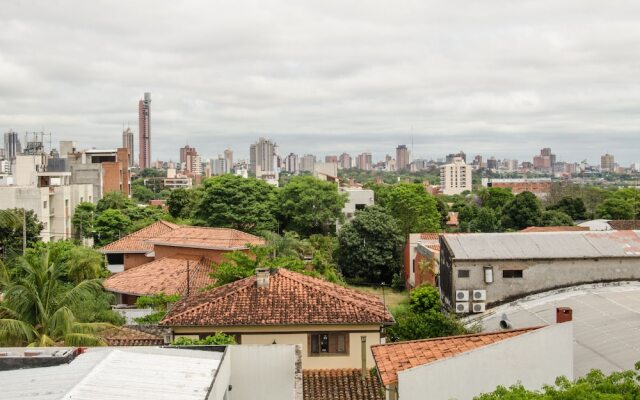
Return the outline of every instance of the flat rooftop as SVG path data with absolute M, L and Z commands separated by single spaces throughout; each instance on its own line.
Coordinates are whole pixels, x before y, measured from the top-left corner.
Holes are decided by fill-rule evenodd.
M 569 307 L 573 309 L 574 340 L 574 374 L 576 378 L 584 375 L 594 368 L 599 369 L 606 373 L 622 370 L 633 369 L 636 362 L 640 360 L 640 282 L 622 282 L 620 283 L 585 285 L 535 295 L 491 309 L 491 314 L 481 318 L 482 330 L 489 332 L 500 330 L 499 324 L 502 314 L 506 314 L 514 329 L 555 323 L 556 307 Z
M 205 400 L 207 396 L 224 353 L 218 352 L 141 346 L 143 347 L 94 347 L 79 355 L 70 363 L 57 366 L 5 371 L 0 371 L 0 399 L 13 399 L 20 398 L 49 400 L 70 398 L 82 400 L 121 399 L 192 399 Z

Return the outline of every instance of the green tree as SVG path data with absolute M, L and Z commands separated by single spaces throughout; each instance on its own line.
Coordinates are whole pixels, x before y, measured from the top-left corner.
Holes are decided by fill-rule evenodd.
M 136 204 L 130 199 L 126 196 L 120 192 L 116 191 L 112 191 L 105 194 L 98 202 L 96 206 L 96 212 L 102 212 L 108 210 L 124 210 L 132 207 L 136 207 Z
M 15 257 L 22 254 L 23 244 L 23 223 L 26 217 L 26 246 L 29 247 L 40 241 L 40 235 L 44 228 L 43 224 L 38 220 L 37 216 L 33 210 L 28 210 L 20 209 L 15 208 L 0 211 L 1 218 L 0 219 L 0 256 L 7 258 Z
M 632 188 L 625 188 L 616 190 L 610 198 L 623 200 L 627 202 L 631 207 L 633 211 L 634 216 L 630 219 L 636 218 L 640 218 L 640 190 Z
M 201 197 L 203 191 L 191 189 L 178 188 L 173 190 L 169 196 L 166 203 L 168 207 L 170 215 L 175 218 L 184 218 L 182 219 L 190 218 L 196 209 L 198 201 Z
M 497 187 L 492 187 L 490 188 L 486 188 L 479 191 L 478 196 L 481 202 L 482 207 L 487 207 L 496 210 L 502 209 L 506 204 L 513 200 L 515 196 L 513 194 L 510 189 Z
M 94 223 L 96 208 L 94 204 L 89 202 L 82 202 L 77 205 L 72 218 L 72 223 L 75 232 L 76 238 L 80 239 L 93 236 Z
M 70 241 L 64 240 L 65 241 L 50 242 L 46 243 L 40 242 L 29 248 L 27 250 L 23 258 L 32 264 L 38 263 L 44 252 L 48 253 L 50 263 L 61 266 L 63 271 L 59 278 L 66 283 L 77 284 L 84 280 L 103 278 L 107 276 L 108 272 L 104 264 L 104 256 L 97 251 L 86 247 L 77 245 Z
M 640 368 L 640 363 L 636 363 L 635 370 L 616 372 L 606 375 L 599 370 L 592 370 L 586 375 L 575 380 L 571 381 L 565 377 L 558 377 L 554 385 L 548 385 L 539 390 L 528 390 L 518 383 L 508 388 L 500 386 L 493 392 L 481 394 L 473 399 L 478 400 L 526 400 L 530 399 L 545 400 L 593 399 L 624 400 L 640 399 L 640 376 L 638 372 Z
M 555 210 L 546 211 L 542 212 L 541 225 L 544 226 L 570 226 L 574 225 L 573 221 L 569 215 L 563 212 Z
M 441 312 L 434 312 L 420 313 L 409 311 L 401 311 L 394 316 L 396 323 L 387 329 L 387 333 L 392 341 L 416 340 L 420 339 L 440 337 L 464 334 L 468 332 L 455 316 Z
M 413 290 L 410 294 L 409 303 L 409 307 L 412 312 L 419 313 L 440 312 L 442 307 L 439 290 L 433 286 L 427 285 L 421 285 Z
M 632 204 L 624 199 L 615 197 L 611 197 L 606 200 L 596 208 L 596 214 L 601 218 L 611 220 L 629 220 L 634 218 L 635 213 Z
M 232 345 L 237 343 L 234 336 L 225 334 L 221 332 L 217 332 L 213 335 L 209 335 L 204 339 L 194 339 L 182 337 L 177 338 L 172 344 L 174 346 L 180 346 L 203 345 Z
M 479 207 L 475 205 L 468 205 L 468 204 L 458 209 L 458 213 L 459 231 L 462 232 L 470 232 L 473 225 L 475 219 L 479 211 Z
M 72 310 L 78 307 L 85 301 L 103 291 L 99 280 L 85 280 L 74 286 L 64 284 L 60 278 L 65 274 L 64 267 L 50 262 L 49 252 L 43 252 L 40 259 L 34 263 L 21 258 L 17 266 L 22 272 L 12 277 L 4 267 L 0 272 L 0 279 L 4 288 L 4 299 L 0 305 L 0 346 L 53 346 L 59 343 L 69 346 L 101 345 L 105 343 L 95 334 L 100 330 L 112 326 L 104 323 L 83 323 L 78 320 Z
M 258 233 L 264 231 L 274 231 L 278 225 L 275 217 L 276 203 L 276 189 L 264 181 L 253 178 L 245 179 L 239 176 L 227 174 L 204 181 L 204 195 L 196 210 L 195 215 L 199 223 L 209 226 L 220 227 L 228 227 L 251 233 Z
M 121 211 L 118 209 L 108 209 L 104 211 L 96 218 L 94 228 L 94 239 L 97 246 L 102 246 L 112 242 L 128 234 L 132 225 L 131 219 Z
M 560 211 L 570 216 L 572 220 L 583 220 L 587 219 L 587 211 L 586 207 L 582 198 L 578 197 L 565 196 L 556 203 L 546 208 L 549 211 Z
M 542 212 L 540 202 L 533 193 L 526 191 L 515 196 L 513 200 L 506 204 L 503 210 L 502 221 L 502 225 L 503 229 L 521 230 L 531 226 L 540 226 L 542 218 Z
M 132 197 L 140 203 L 145 204 L 156 197 L 155 193 L 153 191 L 142 185 L 132 185 L 131 187 L 132 193 Z
M 395 219 L 387 213 L 385 209 L 378 206 L 373 206 L 356 212 L 354 219 L 340 230 L 338 237 L 337 263 L 344 276 L 350 278 L 365 280 L 370 283 L 391 282 L 393 275 L 401 270 L 402 250 L 404 239 Z
M 406 237 L 413 232 L 436 232 L 440 229 L 441 223 L 440 224 L 441 217 L 436 205 L 435 199 L 425 191 L 421 184 L 408 184 L 404 183 L 395 186 L 390 192 L 386 203 L 386 207 L 395 219 L 403 235 Z
M 153 178 L 166 177 L 167 175 L 167 171 L 163 169 L 148 168 L 144 168 L 139 174 L 139 177 L 144 178 Z
M 347 200 L 346 194 L 340 194 L 336 185 L 332 183 L 323 181 L 311 176 L 295 176 L 278 192 L 278 215 L 283 229 L 294 231 L 305 237 L 314 234 L 326 234 L 335 230 L 335 222 L 343 219 L 342 210 Z
M 472 221 L 471 226 L 471 231 L 476 232 L 496 232 L 500 231 L 500 221 L 496 213 L 493 209 L 484 207 L 479 209 L 475 217 Z

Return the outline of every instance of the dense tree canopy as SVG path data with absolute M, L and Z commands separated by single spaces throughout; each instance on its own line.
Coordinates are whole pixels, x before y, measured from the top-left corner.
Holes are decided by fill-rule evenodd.
M 572 218 L 567 214 L 561 211 L 555 210 L 548 211 L 542 211 L 541 224 L 543 226 L 570 226 L 574 225 Z
M 502 209 L 506 204 L 513 200 L 514 196 L 510 189 L 505 188 L 495 187 L 486 188 L 479 191 L 478 194 L 482 207 L 486 207 L 490 208 L 494 210 Z
M 27 210 L 26 212 L 22 209 L 9 209 L 5 210 L 0 210 L 0 257 L 9 258 L 22 254 L 23 244 L 23 227 L 24 219 L 26 216 L 26 246 L 29 247 L 40 241 L 40 235 L 44 227 L 33 210 Z
M 391 282 L 393 275 L 399 272 L 401 268 L 401 256 L 404 239 L 395 219 L 386 213 L 385 209 L 377 206 L 373 206 L 356 212 L 354 219 L 349 223 L 342 227 L 338 235 L 339 247 L 337 253 L 337 262 L 344 276 L 353 279 L 363 280 L 370 283 Z
M 274 187 L 261 180 L 253 178 L 246 179 L 239 176 L 227 174 L 206 180 L 204 184 L 204 194 L 202 199 L 199 203 L 195 213 L 195 217 L 199 223 L 207 226 L 228 227 L 251 233 L 258 233 L 264 231 L 274 231 L 277 227 L 277 221 L 275 216 L 276 206 L 276 191 Z
M 438 211 L 435 199 L 431 195 L 427 194 L 424 188 L 421 184 L 411 184 L 403 183 L 394 186 L 389 193 L 385 205 L 391 215 L 395 218 L 399 228 L 406 238 L 411 232 L 437 232 L 441 226 L 441 216 Z
M 540 226 L 542 219 L 542 212 L 540 202 L 533 193 L 526 191 L 517 195 L 508 203 L 504 206 L 502 218 L 502 225 L 504 229 L 520 230 L 532 226 Z
M 565 196 L 556 203 L 552 205 L 547 207 L 547 210 L 551 210 L 560 211 L 570 216 L 574 220 L 585 220 L 587 217 L 587 211 L 586 207 L 582 198 L 578 197 Z
M 132 222 L 130 218 L 118 209 L 107 209 L 98 216 L 95 221 L 95 229 L 94 233 L 95 237 L 95 242 L 97 246 L 102 246 L 112 242 L 128 234 L 132 226 Z
M 189 189 L 179 188 L 173 190 L 170 194 L 166 202 L 170 215 L 175 218 L 187 219 L 191 218 L 198 206 L 199 201 L 201 200 L 204 193 L 202 189 Z
M 621 198 L 610 197 L 597 207 L 596 212 L 599 218 L 611 220 L 626 220 L 633 219 L 635 216 L 634 210 L 631 203 Z
M 96 207 L 93 203 L 87 202 L 82 202 L 77 205 L 72 218 L 72 222 L 75 232 L 75 237 L 79 239 L 87 237 L 92 237 L 94 233 L 94 225 L 96 213 Z
M 304 236 L 315 234 L 326 234 L 335 230 L 336 221 L 342 219 L 342 210 L 347 200 L 345 194 L 340 194 L 336 185 L 329 182 L 325 182 L 310 176 L 298 176 L 292 178 L 278 193 L 278 216 L 280 220 L 282 229 L 295 231 Z

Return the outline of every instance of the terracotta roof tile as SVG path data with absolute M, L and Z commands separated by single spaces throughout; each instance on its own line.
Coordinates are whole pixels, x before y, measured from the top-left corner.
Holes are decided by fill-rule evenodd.
M 607 222 L 614 230 L 640 230 L 640 220 L 612 220 Z
M 385 400 L 384 389 L 379 378 L 376 374 L 368 374 L 363 380 L 360 369 L 327 369 L 325 370 L 307 370 L 303 371 L 303 396 L 304 400 Z
M 151 251 L 153 247 L 151 244 L 146 242 L 150 238 L 161 235 L 179 228 L 180 226 L 166 221 L 159 221 L 121 238 L 116 241 L 106 245 L 98 250 L 104 253 L 146 253 Z
M 388 324 L 393 322 L 393 318 L 381 300 L 375 296 L 355 291 L 326 281 L 290 271 L 282 268 L 271 271 L 268 288 L 257 288 L 255 275 L 196 295 L 177 303 L 160 324 L 168 326 L 213 326 L 264 325 L 327 324 Z
M 420 233 L 420 239 L 426 241 L 434 241 L 438 242 L 439 241 L 440 233 Z
M 156 260 L 113 275 L 103 281 L 103 286 L 111 292 L 122 293 L 140 296 L 162 293 L 169 295 L 178 294 L 185 296 L 187 285 L 187 266 L 189 266 L 190 287 L 190 294 L 196 294 L 199 289 L 214 283 L 213 279 L 208 275 L 212 272 L 211 261 L 199 256 L 187 256 L 177 255 Z
M 160 346 L 164 344 L 163 338 L 152 334 L 124 327 L 119 327 L 104 331 L 99 335 L 107 344 L 109 346 Z
M 397 373 L 404 370 L 426 364 L 494 343 L 526 333 L 540 328 L 540 326 L 516 330 L 447 337 L 375 345 L 371 347 L 382 382 L 386 386 L 397 382 Z
M 553 232 L 574 231 L 590 231 L 589 227 L 577 226 L 549 226 L 541 227 L 534 226 L 523 229 L 519 232 Z
M 183 226 L 166 233 L 149 239 L 147 242 L 151 244 L 181 247 L 190 247 L 212 249 L 234 250 L 247 249 L 247 244 L 256 245 L 262 245 L 266 242 L 260 237 L 233 229 L 225 228 L 195 227 L 193 226 Z

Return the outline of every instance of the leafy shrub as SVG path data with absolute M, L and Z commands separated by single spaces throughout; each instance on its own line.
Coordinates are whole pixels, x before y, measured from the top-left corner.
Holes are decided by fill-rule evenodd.
M 155 325 L 159 323 L 164 317 L 166 315 L 166 311 L 158 311 L 143 317 L 135 318 L 134 319 L 135 322 L 141 325 Z
M 202 345 L 230 345 L 237 344 L 234 336 L 225 334 L 221 332 L 217 332 L 213 335 L 209 335 L 204 339 L 194 339 L 182 337 L 178 338 L 173 341 L 172 345 L 177 346 Z

